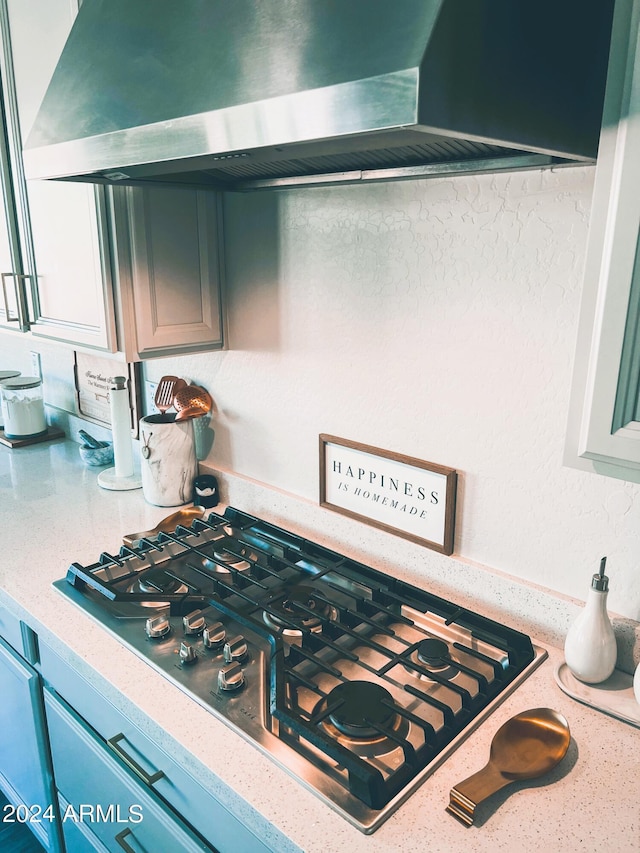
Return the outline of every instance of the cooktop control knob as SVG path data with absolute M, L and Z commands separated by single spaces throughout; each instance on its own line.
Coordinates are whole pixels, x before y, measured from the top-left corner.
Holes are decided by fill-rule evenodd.
M 184 664 L 194 664 L 197 660 L 197 656 L 195 651 L 190 644 L 185 642 L 181 642 L 179 653 L 180 660 Z
M 165 615 L 156 615 L 158 616 L 147 618 L 145 626 L 145 630 L 149 638 L 154 639 L 159 639 L 167 636 L 171 630 L 171 626 L 168 617 Z
M 183 623 L 184 633 L 187 635 L 193 635 L 200 634 L 205 629 L 206 625 L 204 614 L 201 610 L 194 610 L 183 617 Z
M 241 660 L 247 655 L 248 651 L 246 640 L 242 635 L 239 635 L 227 641 L 224 646 L 223 651 L 223 655 L 225 662 L 229 663 Z
M 203 635 L 203 643 L 206 648 L 214 648 L 220 646 L 225 642 L 226 636 L 226 630 L 221 622 L 216 622 L 204 628 Z
M 238 689 L 244 685 L 244 673 L 239 663 L 234 662 L 226 665 L 218 672 L 218 687 L 224 691 L 233 691 Z

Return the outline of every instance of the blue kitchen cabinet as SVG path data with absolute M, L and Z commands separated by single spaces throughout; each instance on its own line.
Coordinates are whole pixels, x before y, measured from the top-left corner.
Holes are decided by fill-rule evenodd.
M 45 702 L 55 777 L 59 796 L 62 826 L 68 853 L 97 850 L 171 851 L 218 851 L 222 853 L 271 853 L 274 849 L 243 824 L 223 803 L 172 757 L 168 748 L 171 738 L 151 738 L 101 693 L 97 686 L 80 675 L 74 666 L 42 640 L 39 644 L 39 665 L 45 684 Z M 120 806 L 120 819 L 125 821 L 131 805 L 141 805 L 144 821 L 119 824 L 96 821 L 98 803 L 104 808 Z M 161 830 L 167 839 L 184 839 L 185 846 L 155 846 L 152 842 Z M 87 807 L 87 820 L 73 819 L 82 803 Z M 152 833 L 149 837 L 140 834 L 143 829 Z
M 60 797 L 60 818 L 65 838 L 67 853 L 104 848 L 109 851 L 179 851 L 183 853 L 211 853 L 212 849 L 195 835 L 149 788 L 140 783 L 134 772 L 121 762 L 116 760 L 93 730 L 62 700 L 47 691 L 44 695 L 56 782 Z
M 45 723 L 40 676 L 7 642 L 0 638 L 0 759 L 0 786 L 10 803 L 2 817 L 2 821 L 15 820 L 28 826 L 45 848 L 55 853 L 62 850 Z

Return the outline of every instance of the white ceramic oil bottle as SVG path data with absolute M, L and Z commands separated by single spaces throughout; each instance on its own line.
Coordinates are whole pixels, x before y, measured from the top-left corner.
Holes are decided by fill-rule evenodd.
M 604 573 L 607 557 L 602 557 L 599 573 L 593 575 L 585 607 L 570 628 L 566 638 L 564 650 L 567 665 L 575 677 L 584 682 L 594 684 L 604 681 L 612 674 L 616 664 L 617 650 L 615 637 L 606 606 L 608 591 L 608 578 Z

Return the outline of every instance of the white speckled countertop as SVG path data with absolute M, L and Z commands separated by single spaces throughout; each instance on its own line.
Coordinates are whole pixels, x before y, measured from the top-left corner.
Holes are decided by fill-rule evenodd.
M 97 470 L 81 466 L 75 443 L 60 440 L 11 451 L 0 447 L 1 562 L 0 567 L 0 602 L 29 625 L 143 730 L 160 743 L 263 840 L 278 851 L 391 853 L 489 851 L 532 851 L 540 847 L 558 853 L 582 851 L 640 851 L 640 730 L 570 699 L 556 685 L 553 674 L 562 652 L 548 644 L 549 657 L 373 835 L 366 837 L 233 732 L 137 658 L 50 586 L 65 574 L 70 562 L 93 563 L 101 551 L 117 552 L 123 534 L 150 528 L 172 511 L 147 505 L 141 492 L 106 492 L 96 485 Z M 566 759 L 545 778 L 509 787 L 479 808 L 477 825 L 467 829 L 445 812 L 451 787 L 486 763 L 492 736 L 505 720 L 524 709 L 553 707 L 568 719 L 573 737 Z M 258 487 L 224 482 L 223 498 L 232 495 L 234 505 L 294 529 L 291 519 L 312 538 L 320 538 L 315 528 L 328 511 L 275 493 L 270 501 Z M 497 605 L 491 615 L 526 631 L 530 619 L 508 615 L 513 582 L 475 567 L 466 567 L 468 589 L 493 584 Z M 364 529 L 337 517 L 327 544 L 339 549 L 346 530 Z M 426 586 L 424 579 L 405 569 L 405 577 Z M 293 504 L 297 514 L 284 521 Z M 436 577 L 434 592 L 443 583 Z

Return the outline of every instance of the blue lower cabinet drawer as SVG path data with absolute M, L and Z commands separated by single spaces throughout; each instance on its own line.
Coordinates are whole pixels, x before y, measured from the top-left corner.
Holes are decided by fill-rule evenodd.
M 107 849 L 90 830 L 87 824 L 68 819 L 63 824 L 63 833 L 66 853 L 108 853 Z M 59 801 L 60 815 L 69 814 L 69 810 L 70 804 L 61 796 L 59 796 Z
M 45 690 L 45 702 L 56 786 L 65 805 L 60 817 L 65 838 L 69 838 L 68 848 L 81 851 L 92 848 L 82 846 L 95 836 L 106 850 L 116 853 L 127 851 L 154 853 L 177 851 L 181 853 L 211 853 L 212 849 L 202 841 L 149 789 L 140 782 L 133 773 L 114 759 L 104 744 L 75 713 L 52 694 Z
M 39 641 L 39 656 L 42 675 L 54 694 L 64 700 L 65 706 L 71 708 L 89 727 L 102 744 L 108 743 L 117 761 L 135 771 L 145 790 L 150 788 L 164 802 L 215 849 L 228 853 L 270 853 L 287 845 L 283 836 L 282 843 L 267 844 L 250 830 L 215 796 L 173 759 L 166 748 L 139 728 L 91 683 L 79 674 L 71 664 L 45 642 Z M 192 765 L 197 766 L 198 760 L 194 756 Z

